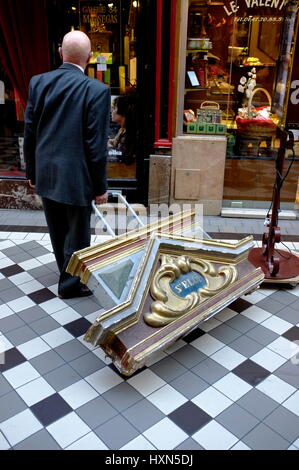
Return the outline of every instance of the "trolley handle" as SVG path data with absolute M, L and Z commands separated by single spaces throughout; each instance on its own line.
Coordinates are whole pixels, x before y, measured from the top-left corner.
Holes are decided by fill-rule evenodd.
M 109 196 L 115 197 L 119 198 L 131 213 L 133 216 L 137 221 L 142 228 L 145 225 L 125 198 L 121 193 L 117 192 L 109 192 Z M 92 202 L 92 207 L 97 216 L 100 218 L 104 226 L 112 237 L 115 238 L 116 236 L 115 232 L 113 230 L 105 218 L 99 210 L 94 200 Z
M 109 195 L 111 195 L 114 197 L 118 197 L 124 203 L 127 208 L 138 222 L 140 226 L 144 226 L 145 225 L 128 202 L 127 201 L 126 199 L 121 193 L 117 192 L 109 192 Z
M 115 238 L 116 236 L 115 232 L 113 230 L 102 214 L 98 209 L 96 204 L 94 200 L 92 202 L 92 207 L 96 214 L 101 220 L 104 226 L 112 237 Z

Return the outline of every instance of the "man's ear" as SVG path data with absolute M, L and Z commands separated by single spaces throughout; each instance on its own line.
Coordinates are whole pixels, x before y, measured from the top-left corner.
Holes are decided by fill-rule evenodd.
M 62 47 L 59 47 L 58 51 L 61 59 L 63 60 L 63 58 Z

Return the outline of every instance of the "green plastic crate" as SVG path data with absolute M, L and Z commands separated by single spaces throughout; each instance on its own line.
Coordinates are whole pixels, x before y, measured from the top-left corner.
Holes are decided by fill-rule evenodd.
M 187 132 L 190 133 L 197 133 L 197 124 L 194 122 L 188 122 L 187 125 Z

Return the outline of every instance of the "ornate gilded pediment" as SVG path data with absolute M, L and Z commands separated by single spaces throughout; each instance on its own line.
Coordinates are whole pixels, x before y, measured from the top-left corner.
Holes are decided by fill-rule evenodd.
M 140 234 L 134 233 L 126 239 L 120 237 L 103 247 L 84 250 L 73 255 L 70 272 L 81 276 L 81 280 L 87 284 L 104 308 L 85 336 L 86 341 L 101 347 L 123 374 L 130 375 L 141 366 L 156 352 L 184 336 L 202 322 L 213 316 L 239 297 L 257 288 L 264 278 L 261 268 L 254 268 L 248 260 L 248 254 L 254 243 L 252 237 L 248 237 L 236 243 L 230 243 L 217 240 L 191 238 L 172 233 L 157 233 L 153 228 L 145 227 Z

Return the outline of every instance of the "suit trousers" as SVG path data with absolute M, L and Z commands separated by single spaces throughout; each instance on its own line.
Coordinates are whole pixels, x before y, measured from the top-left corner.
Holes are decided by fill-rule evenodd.
M 79 277 L 71 275 L 65 271 L 71 257 L 74 252 L 90 246 L 91 236 L 90 224 L 91 212 L 91 204 L 89 207 L 81 206 L 75 206 L 57 202 L 46 198 L 42 198 L 43 206 L 55 257 L 60 272 L 60 276 L 58 286 L 58 294 L 69 295 L 76 294 L 82 285 Z

